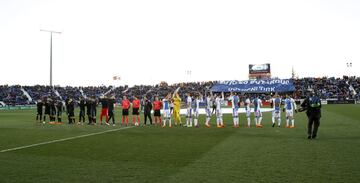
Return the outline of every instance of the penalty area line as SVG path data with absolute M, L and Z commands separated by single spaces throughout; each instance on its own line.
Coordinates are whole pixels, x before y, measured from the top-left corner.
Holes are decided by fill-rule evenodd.
M 1 150 L 0 153 L 2 153 L 19 150 L 34 147 L 49 144 L 71 140 L 81 138 L 86 137 L 103 134 L 111 132 L 123 130 L 131 128 L 133 128 L 133 126 L 129 127 L 128 127 L 113 129 L 104 131 L 93 133 L 87 134 L 71 137 L 60 139 L 43 142 L 29 145 L 12 148 Z

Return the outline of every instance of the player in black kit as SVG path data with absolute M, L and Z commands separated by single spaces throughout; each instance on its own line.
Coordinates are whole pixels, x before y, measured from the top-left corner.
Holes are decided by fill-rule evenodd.
M 43 104 L 42 100 L 38 100 L 37 103 L 37 111 L 36 120 L 37 122 L 41 122 L 42 118 L 43 110 Z
M 50 119 L 50 100 L 51 99 L 47 98 L 45 104 L 44 103 L 45 107 L 45 110 L 43 122 L 44 124 L 46 121 L 46 116 L 49 116 Z
M 115 100 L 115 96 L 113 96 L 109 98 L 108 101 L 108 115 L 109 117 L 107 123 L 111 120 L 109 119 L 112 119 L 113 126 L 115 126 L 115 121 L 114 110 Z
M 75 123 L 74 110 L 74 101 L 70 98 L 68 101 L 66 107 L 67 105 L 66 109 L 67 107 L 67 112 L 68 116 L 69 124 L 71 124 Z
M 57 103 L 56 108 L 57 106 L 57 118 L 59 123 L 63 122 L 62 121 L 62 118 L 63 104 L 61 100 L 58 100 Z
M 81 123 L 83 124 L 85 121 L 85 108 L 86 104 L 84 99 L 82 96 L 80 99 L 79 106 L 80 110 L 79 115 L 79 120 L 78 124 L 82 124 Z

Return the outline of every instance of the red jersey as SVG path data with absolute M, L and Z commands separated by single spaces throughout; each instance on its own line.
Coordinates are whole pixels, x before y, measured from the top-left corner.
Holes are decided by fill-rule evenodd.
M 133 100 L 132 104 L 133 108 L 139 108 L 140 106 L 140 100 L 136 99 L 138 100 Z
M 130 105 L 130 101 L 126 99 L 127 100 L 122 100 L 122 108 L 125 109 L 129 109 Z
M 162 105 L 161 101 L 155 101 L 153 102 L 154 110 L 160 110 L 162 106 Z

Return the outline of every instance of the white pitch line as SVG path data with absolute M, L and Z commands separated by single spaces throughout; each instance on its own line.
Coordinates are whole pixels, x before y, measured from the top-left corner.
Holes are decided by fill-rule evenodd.
M 53 143 L 66 141 L 81 138 L 91 136 L 107 133 L 116 131 L 128 129 L 134 127 L 132 126 L 130 127 L 118 128 L 116 129 L 108 130 L 100 132 L 93 133 L 82 135 L 60 139 L 44 142 L 34 144 L 23 146 L 13 148 L 2 150 L 0 152 L 1 153 L 13 151 L 19 150 L 27 148 L 39 146 Z

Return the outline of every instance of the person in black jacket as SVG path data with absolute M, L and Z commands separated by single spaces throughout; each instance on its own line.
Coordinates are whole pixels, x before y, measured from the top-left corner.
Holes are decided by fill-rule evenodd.
M 84 98 L 82 97 L 80 97 L 79 106 L 80 109 L 79 114 L 79 119 L 78 124 L 81 124 L 85 123 L 85 108 L 86 104 Z M 89 113 L 88 114 L 89 116 Z
M 60 122 L 61 124 L 62 120 L 61 121 L 62 118 L 63 104 L 61 100 L 58 100 L 57 103 L 56 108 L 57 106 L 57 116 L 58 122 Z
M 113 126 L 115 126 L 115 119 L 114 110 L 115 100 L 115 96 L 113 96 L 109 98 L 108 101 L 108 114 L 109 118 L 108 118 L 107 122 L 108 124 L 111 118 L 112 120 Z
M 70 98 L 68 101 L 67 106 L 66 104 L 67 108 L 67 112 L 68 116 L 69 124 L 71 124 L 75 123 L 74 109 L 75 105 L 74 107 L 74 101 Z
M 91 115 L 92 101 L 90 98 L 87 98 L 85 105 L 86 107 L 86 113 L 88 117 L 88 123 L 89 125 L 92 124 L 92 120 L 93 122 Z
M 50 109 L 51 107 L 50 102 L 50 98 L 47 98 L 45 104 L 44 103 L 45 108 L 45 112 L 43 118 L 43 123 L 47 122 L 46 121 L 46 116 L 48 116 L 50 120 Z
M 36 120 L 37 122 L 41 122 L 43 113 L 43 104 L 42 100 L 38 100 L 37 103 L 37 111 Z
M 148 99 L 145 95 L 144 98 L 144 105 L 145 103 L 144 108 L 144 125 L 146 125 L 147 119 L 148 117 L 150 121 L 150 125 L 152 125 L 152 120 L 151 116 L 152 104 L 150 100 L 148 100 Z
M 316 93 L 312 90 L 310 90 L 310 96 L 305 99 L 301 105 L 302 109 L 301 107 L 300 111 L 305 111 L 306 109 L 306 113 L 308 118 L 308 139 L 315 139 L 317 136 L 318 127 L 320 126 L 321 110 L 321 101 L 319 97 L 314 94 Z

